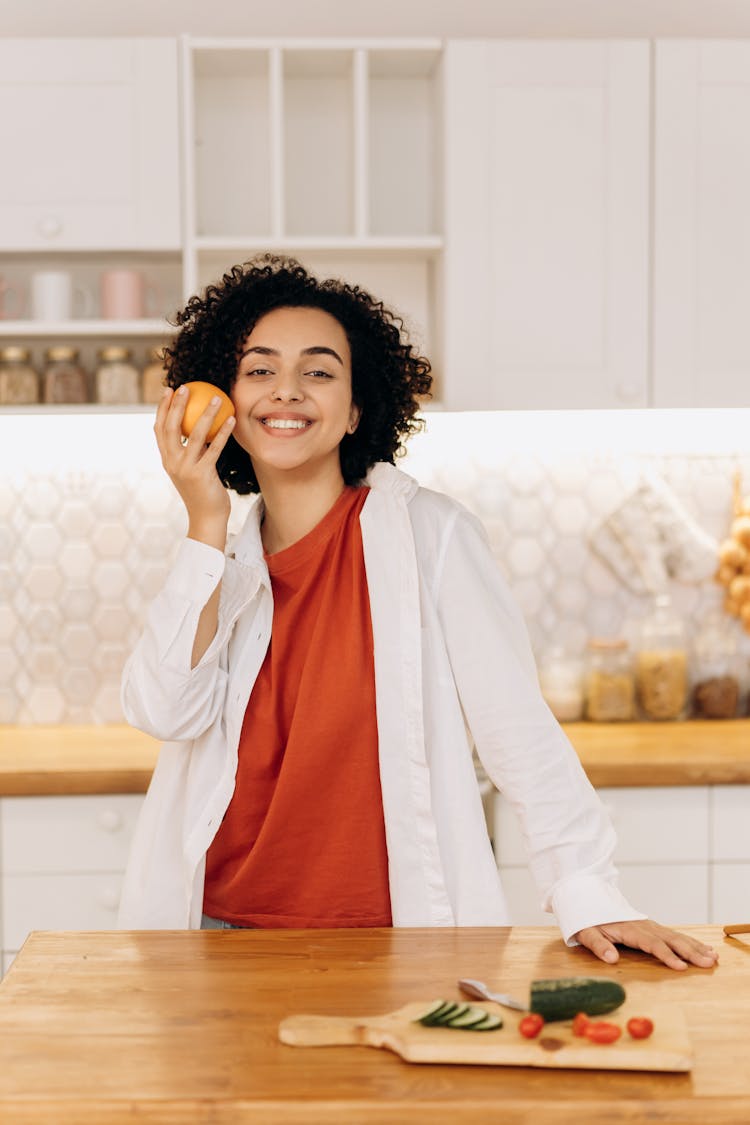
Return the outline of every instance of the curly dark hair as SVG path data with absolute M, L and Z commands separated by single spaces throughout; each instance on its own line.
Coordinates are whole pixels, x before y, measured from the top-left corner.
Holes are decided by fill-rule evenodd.
M 418 396 L 429 396 L 432 380 L 430 363 L 407 341 L 402 319 L 365 291 L 336 279 L 317 280 L 296 259 L 265 254 L 233 267 L 215 284 L 209 285 L 201 296 L 192 296 L 174 320 L 180 331 L 164 352 L 167 385 L 173 388 L 199 378 L 230 393 L 236 378 L 243 343 L 261 317 L 279 307 L 315 307 L 335 317 L 345 331 L 351 351 L 353 400 L 362 413 L 355 433 L 345 435 L 339 448 L 342 473 L 346 484 L 358 484 L 377 461 L 391 462 L 404 451 L 403 441 L 424 426 L 415 416 L 420 408 Z M 260 491 L 250 457 L 231 435 L 216 465 L 222 484 L 240 494 Z

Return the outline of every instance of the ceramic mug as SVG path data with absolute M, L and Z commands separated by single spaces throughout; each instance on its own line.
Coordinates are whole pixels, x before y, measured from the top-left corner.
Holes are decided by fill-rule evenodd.
M 154 287 L 146 284 L 143 275 L 137 270 L 121 268 L 104 271 L 100 278 L 100 307 L 101 317 L 105 319 L 140 319 L 147 315 L 147 305 L 156 299 L 157 295 Z
M 71 274 L 65 271 L 40 271 L 32 274 L 30 285 L 30 297 L 31 315 L 34 320 L 62 321 L 71 319 L 74 315 L 83 316 L 91 315 L 92 307 L 90 296 L 86 290 L 74 285 Z

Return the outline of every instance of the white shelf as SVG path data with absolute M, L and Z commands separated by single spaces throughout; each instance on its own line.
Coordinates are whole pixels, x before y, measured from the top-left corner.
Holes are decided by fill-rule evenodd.
M 29 338 L 67 338 L 127 336 L 132 337 L 145 337 L 162 336 L 173 333 L 175 329 L 164 320 L 156 319 L 126 320 L 71 319 L 63 321 L 9 320 L 0 321 L 0 337 Z
M 437 235 L 415 236 L 393 236 L 333 237 L 300 235 L 274 238 L 268 235 L 200 236 L 194 240 L 194 248 L 200 252 L 233 251 L 273 251 L 292 252 L 297 251 L 348 252 L 357 253 L 377 251 L 389 252 L 413 252 L 422 254 L 439 253 L 443 248 L 443 238 Z

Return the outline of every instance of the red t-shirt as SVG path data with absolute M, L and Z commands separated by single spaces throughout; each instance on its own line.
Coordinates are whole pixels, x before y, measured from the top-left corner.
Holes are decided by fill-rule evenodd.
M 207 855 L 203 912 L 230 922 L 272 928 L 391 926 L 387 854 L 379 773 L 372 630 L 359 517 L 368 488 L 346 488 L 330 511 L 311 532 L 287 549 L 266 557 L 274 596 L 272 639 L 246 710 L 239 746 L 239 760 L 234 796 Z

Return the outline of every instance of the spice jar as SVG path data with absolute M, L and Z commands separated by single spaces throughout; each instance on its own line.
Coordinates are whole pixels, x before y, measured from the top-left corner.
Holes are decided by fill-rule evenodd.
M 685 635 L 683 624 L 673 612 L 668 594 L 660 594 L 655 598 L 653 611 L 641 624 L 639 648 L 636 659 L 636 691 L 638 703 L 645 718 L 655 720 L 672 720 L 684 717 L 688 696 L 688 666 Z
M 0 349 L 0 404 L 15 405 L 38 403 L 39 398 L 39 377 L 30 360 L 30 351 L 26 348 L 18 346 L 7 346 Z
M 163 358 L 163 350 L 159 348 L 153 348 L 148 352 L 147 363 L 142 372 L 142 399 L 143 403 L 158 404 L 164 392 L 165 382 L 165 370 Z
M 87 374 L 79 364 L 79 351 L 72 347 L 59 345 L 48 348 L 45 353 L 46 364 L 43 375 L 44 403 L 86 403 L 89 399 Z
M 581 663 L 559 647 L 553 647 L 545 653 L 539 669 L 539 679 L 542 695 L 556 719 L 561 722 L 580 720 L 583 713 L 583 691 Z
M 737 714 L 740 689 L 737 664 L 738 656 L 737 641 L 729 623 L 723 614 L 716 614 L 707 619 L 693 641 L 692 658 L 692 705 L 691 712 L 696 718 L 719 719 L 733 718 Z
M 128 348 L 117 346 L 109 346 L 98 350 L 98 364 L 95 374 L 95 397 L 97 402 L 105 404 L 132 404 L 140 401 L 139 386 L 139 373 L 132 361 L 132 353 Z
M 630 721 L 634 716 L 635 690 L 632 655 L 626 640 L 619 638 L 607 639 L 593 638 L 589 640 L 586 682 L 586 717 L 593 722 Z

